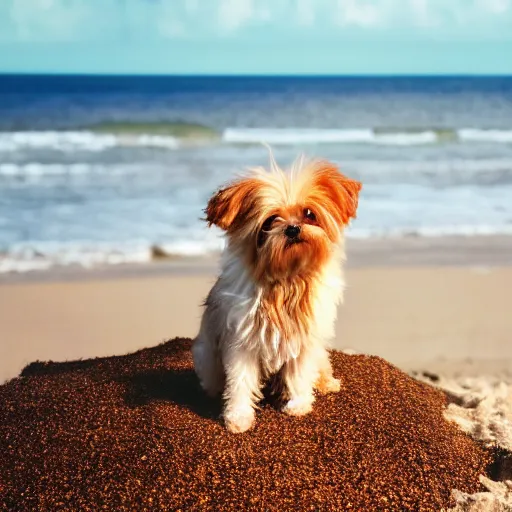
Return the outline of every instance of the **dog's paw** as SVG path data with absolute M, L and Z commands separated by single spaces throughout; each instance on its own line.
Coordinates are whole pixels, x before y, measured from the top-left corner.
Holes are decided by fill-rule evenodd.
M 328 378 L 322 378 L 316 383 L 315 387 L 320 394 L 325 394 L 335 392 L 339 392 L 341 388 L 341 383 L 340 379 L 336 379 L 332 377 Z
M 245 407 L 243 408 L 238 408 L 229 410 L 224 412 L 224 422 L 228 430 L 233 433 L 242 433 L 248 430 L 253 426 L 255 419 L 255 413 L 252 407 Z
M 307 414 L 311 412 L 312 410 L 313 399 L 309 397 L 299 397 L 290 399 L 284 407 L 283 410 L 286 414 L 293 416 L 302 416 Z

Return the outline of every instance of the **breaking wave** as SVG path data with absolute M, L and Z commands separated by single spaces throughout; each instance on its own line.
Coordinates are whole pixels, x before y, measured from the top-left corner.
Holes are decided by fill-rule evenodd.
M 192 145 L 225 144 L 259 144 L 263 142 L 273 145 L 323 144 L 365 144 L 397 146 L 429 145 L 451 143 L 471 143 L 476 142 L 502 144 L 512 144 L 512 130 L 484 129 L 396 129 L 390 128 L 346 129 L 267 128 L 227 128 L 222 131 L 198 124 L 182 123 L 104 123 L 70 131 L 49 130 L 45 131 L 30 131 L 0 132 L 0 152 L 11 152 L 28 149 L 51 150 L 66 152 L 81 151 L 98 152 L 118 147 L 142 147 L 172 150 Z
M 345 159 L 342 163 L 342 167 L 363 180 L 366 184 L 399 183 L 412 183 L 442 186 L 472 185 L 487 186 L 512 184 L 512 157 L 484 158 L 479 159 L 459 158 L 437 160 L 357 159 Z M 74 178 L 81 179 L 87 176 L 145 176 L 155 169 L 163 169 L 158 162 L 153 165 L 121 162 L 110 164 L 95 162 L 50 163 L 34 161 L 21 163 L 9 162 L 0 163 L 0 179 L 7 180 L 26 179 L 34 180 L 46 178 Z
M 431 144 L 438 144 L 450 142 L 467 142 L 471 141 L 505 143 L 512 143 L 512 130 L 488 130 L 466 129 L 455 130 L 443 129 L 405 130 L 393 129 L 295 129 L 228 128 L 224 132 L 222 141 L 230 143 L 258 143 L 262 141 L 275 145 L 310 144 L 373 144 L 403 146 Z
M 223 247 L 223 239 L 206 242 L 184 240 L 166 244 L 152 244 L 144 245 L 139 243 L 127 244 L 121 244 L 117 246 L 86 244 L 68 244 L 59 242 L 38 244 L 28 244 L 16 247 L 4 252 L 0 252 L 0 274 L 12 272 L 22 273 L 37 270 L 46 270 L 56 267 L 78 267 L 87 269 L 104 266 L 128 264 L 144 264 L 154 261 L 169 260 L 186 257 L 198 257 L 220 252 Z
M 46 270 L 57 267 L 78 267 L 88 269 L 113 265 L 132 264 L 145 264 L 156 261 L 195 257 L 207 257 L 211 262 L 211 256 L 220 252 L 224 246 L 224 239 L 219 238 L 201 241 L 180 240 L 166 244 L 122 244 L 118 246 L 66 244 L 58 243 L 37 245 L 29 244 L 0 253 L 0 274 L 12 272 L 19 273 Z M 351 228 L 347 234 L 349 238 L 361 239 L 415 237 L 422 237 L 512 235 L 512 225 L 483 225 L 426 226 L 417 228 L 384 229 L 367 229 Z

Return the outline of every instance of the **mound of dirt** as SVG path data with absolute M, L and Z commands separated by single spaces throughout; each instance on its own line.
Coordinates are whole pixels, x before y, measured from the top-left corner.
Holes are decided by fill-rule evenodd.
M 491 460 L 491 453 L 442 416 L 448 403 L 444 393 L 411 377 L 380 358 L 335 352 L 331 354 L 335 375 L 343 380 L 341 392 L 317 398 L 312 414 L 298 419 L 279 412 L 271 398 L 262 402 L 254 429 L 238 436 L 227 432 L 219 419 L 222 402 L 206 397 L 199 387 L 192 365 L 189 339 L 175 339 L 161 345 L 124 356 L 60 363 L 33 363 L 24 369 L 21 376 L 0 387 L 0 509 L 9 511 L 100 510 L 279 510 L 432 511 L 455 506 L 452 490 L 470 495 L 485 490 L 478 477 L 486 474 Z

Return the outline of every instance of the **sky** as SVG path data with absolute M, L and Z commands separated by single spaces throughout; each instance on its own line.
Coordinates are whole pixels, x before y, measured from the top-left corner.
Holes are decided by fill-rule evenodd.
M 210 74 L 512 74 L 512 0 L 24 0 L 0 0 L 0 72 Z

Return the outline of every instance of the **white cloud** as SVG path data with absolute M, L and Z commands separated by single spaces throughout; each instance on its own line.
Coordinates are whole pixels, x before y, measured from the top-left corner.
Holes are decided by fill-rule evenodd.
M 359 32 L 365 36 L 376 31 L 390 29 L 410 33 L 418 31 L 427 36 L 455 37 L 463 35 L 473 38 L 512 38 L 512 0 L 118 0 L 0 0 L 0 40 L 21 41 L 123 40 L 127 38 L 139 40 L 227 36 L 245 36 L 255 29 L 277 38 L 282 32 L 300 34 L 303 29 L 309 34 L 339 34 Z
M 220 0 L 218 11 L 218 22 L 219 26 L 227 31 L 234 31 L 238 29 L 258 14 L 253 4 L 253 0 Z
M 420 27 L 432 27 L 438 25 L 440 21 L 438 16 L 433 13 L 431 7 L 431 2 L 428 0 L 411 0 L 410 5 L 412 12 L 413 18 Z
M 186 38 L 187 32 L 185 25 L 176 20 L 170 19 L 162 19 L 157 21 L 157 26 L 159 34 L 164 37 L 170 39 L 177 39 Z
M 315 4 L 315 0 L 297 0 L 297 12 L 296 10 L 297 21 L 300 26 L 311 26 L 314 24 L 316 16 Z
M 383 24 L 386 12 L 379 3 L 356 0 L 338 0 L 338 21 L 341 26 L 354 25 L 365 27 L 369 27 Z
M 75 2 L 71 3 L 60 0 L 11 0 L 10 19 L 13 25 L 13 30 L 19 40 L 32 40 L 34 36 L 48 40 L 68 40 L 76 36 L 75 29 L 78 22 L 86 17 L 88 9 L 87 4 L 82 2 Z
M 193 2 L 187 1 L 184 5 L 184 12 L 180 12 L 175 9 L 171 3 L 162 3 L 156 7 L 156 13 L 153 13 L 149 20 L 152 25 L 151 30 L 160 36 L 167 39 L 178 39 L 185 38 L 187 33 L 186 27 L 187 25 L 187 14 L 193 15 L 196 6 Z
M 477 0 L 476 3 L 480 9 L 487 10 L 492 13 L 497 14 L 502 14 L 508 12 L 511 8 L 511 0 Z

